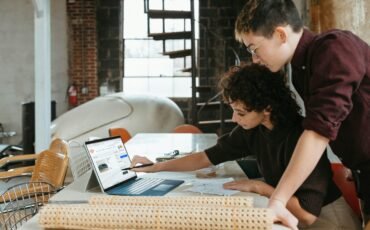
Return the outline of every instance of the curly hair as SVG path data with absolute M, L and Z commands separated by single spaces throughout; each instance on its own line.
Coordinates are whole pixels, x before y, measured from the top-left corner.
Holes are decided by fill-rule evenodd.
M 277 26 L 281 26 L 290 25 L 294 32 L 299 32 L 303 27 L 303 23 L 300 17 L 297 9 L 292 1 L 293 0 L 248 0 L 245 5 L 242 9 L 237 18 L 235 22 L 235 39 L 241 42 L 241 34 L 252 32 L 265 37 L 270 38 L 274 31 Z
M 261 112 L 265 109 L 269 110 L 271 113 L 270 119 L 274 127 L 283 126 L 298 119 L 299 115 L 300 109 L 295 100 L 294 95 L 286 85 L 284 74 L 281 72 L 272 72 L 265 67 L 257 64 L 252 64 L 241 67 L 232 67 L 219 82 L 219 86 L 222 90 L 224 101 L 228 103 L 239 101 L 243 103 L 247 111 L 252 111 Z

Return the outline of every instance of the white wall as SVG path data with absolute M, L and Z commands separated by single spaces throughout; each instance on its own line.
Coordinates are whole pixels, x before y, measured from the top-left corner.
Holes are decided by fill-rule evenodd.
M 27 102 L 34 101 L 34 10 L 31 0 L 1 0 L 0 3 L 0 103 L 0 123 L 2 123 L 6 131 L 16 131 L 16 136 L 6 139 L 2 139 L 4 143 L 18 144 L 21 140 L 22 134 L 22 103 Z M 67 54 L 67 27 L 66 4 L 65 0 L 51 0 L 51 70 L 52 74 L 51 85 L 52 100 L 56 101 L 57 109 L 57 116 L 66 111 L 68 106 L 65 100 L 65 95 L 68 82 L 68 75 L 67 69 L 68 65 Z

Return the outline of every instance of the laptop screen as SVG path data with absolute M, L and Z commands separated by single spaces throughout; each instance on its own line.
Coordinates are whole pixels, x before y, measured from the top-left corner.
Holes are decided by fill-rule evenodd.
M 89 155 L 93 163 L 93 166 L 97 175 L 99 182 L 104 190 L 122 182 L 132 178 L 136 176 L 136 173 L 132 171 L 122 171 L 123 167 L 124 168 L 130 167 L 131 161 L 129 158 L 127 151 L 120 137 L 113 137 L 91 141 L 86 142 L 85 145 Z

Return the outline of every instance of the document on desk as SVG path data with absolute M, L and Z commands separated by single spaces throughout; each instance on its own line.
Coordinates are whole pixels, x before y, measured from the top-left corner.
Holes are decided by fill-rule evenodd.
M 208 194 L 224 196 L 230 196 L 235 194 L 239 192 L 240 191 L 234 190 L 228 190 L 223 188 L 223 184 L 228 182 L 233 181 L 233 178 L 224 178 L 220 179 L 197 179 L 191 180 L 193 181 L 187 181 L 187 185 L 189 183 L 193 186 L 185 190 L 186 191 L 194 192 L 204 194 Z

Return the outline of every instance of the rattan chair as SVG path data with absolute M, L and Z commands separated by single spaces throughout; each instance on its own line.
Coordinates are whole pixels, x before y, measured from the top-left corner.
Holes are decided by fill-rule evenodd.
M 59 138 L 55 138 L 57 139 L 52 140 L 49 147 L 49 150 L 66 155 L 68 154 L 69 146 L 67 142 L 66 141 Z
M 20 175 L 22 174 L 23 176 L 30 175 L 34 168 L 34 165 L 28 166 L 24 166 L 24 164 L 31 164 L 37 159 L 39 155 L 37 154 L 25 154 L 21 155 L 11 156 L 0 159 L 0 169 L 5 169 L 11 165 L 19 164 L 20 163 L 24 163 L 19 165 L 22 167 L 13 168 L 7 172 L 12 172 L 14 176 L 15 175 Z M 66 155 L 67 155 L 68 149 L 68 143 L 62 139 L 56 138 L 50 143 L 49 150 Z
M 37 212 L 39 206 L 47 202 L 50 196 L 63 187 L 65 177 L 68 167 L 68 155 L 49 150 L 45 150 L 38 155 L 30 181 L 12 186 L 6 190 L 0 198 L 1 213 L 0 222 L 3 225 L 0 229 L 15 229 Z M 15 176 L 13 172 L 0 172 L 0 179 L 8 179 Z
M 40 207 L 44 204 L 47 203 L 51 196 L 57 192 L 56 188 L 50 184 L 45 182 L 28 182 L 16 185 L 10 188 L 0 195 L 0 229 L 6 230 L 10 230 L 17 229 L 24 223 L 38 212 Z
M 58 188 L 63 186 L 64 180 L 68 166 L 68 156 L 63 154 L 54 152 L 50 150 L 45 150 L 39 154 L 32 172 L 30 182 L 47 182 L 54 186 L 54 187 Z M 8 172 L 0 172 L 0 180 L 7 180 L 15 177 L 22 176 L 22 175 L 17 174 L 13 171 Z

